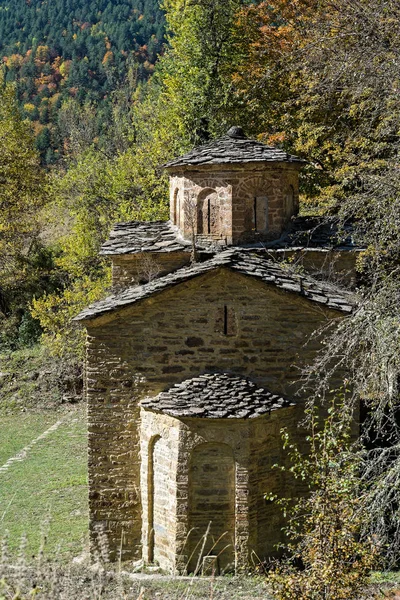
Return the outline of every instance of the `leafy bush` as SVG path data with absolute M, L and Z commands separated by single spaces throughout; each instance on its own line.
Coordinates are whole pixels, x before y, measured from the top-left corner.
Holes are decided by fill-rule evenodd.
M 108 270 L 103 278 L 93 281 L 88 277 L 75 280 L 71 287 L 58 294 L 44 295 L 41 299 L 33 300 L 32 307 L 33 318 L 38 319 L 43 330 L 42 343 L 56 356 L 66 359 L 71 358 L 82 359 L 83 355 L 85 335 L 83 329 L 76 324 L 72 320 L 81 310 L 104 295 L 110 282 L 110 270 Z
M 364 502 L 364 489 L 359 477 L 359 471 L 363 458 L 362 450 L 354 451 L 351 445 L 351 424 L 345 425 L 340 419 L 336 408 L 332 406 L 322 429 L 317 431 L 318 420 L 315 410 L 311 416 L 311 435 L 307 438 L 310 445 L 309 455 L 302 455 L 296 446 L 290 442 L 287 432 L 283 431 L 284 447 L 288 452 L 292 464 L 289 470 L 296 480 L 304 482 L 308 488 L 308 494 L 294 502 L 290 499 L 274 499 L 282 508 L 288 521 L 286 529 L 287 541 L 284 547 L 287 557 L 274 566 L 268 577 L 277 600 L 350 600 L 357 597 L 365 586 L 370 572 L 377 560 L 379 549 L 373 539 L 361 539 L 359 535 L 361 526 L 368 517 Z
M 23 314 L 18 330 L 18 336 L 19 344 L 23 346 L 31 346 L 35 344 L 39 339 L 42 333 L 42 329 L 38 320 L 33 318 L 29 311 Z

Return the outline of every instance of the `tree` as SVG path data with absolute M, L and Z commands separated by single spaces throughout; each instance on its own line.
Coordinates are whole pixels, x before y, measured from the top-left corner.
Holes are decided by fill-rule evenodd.
M 28 315 L 27 304 L 35 291 L 40 294 L 46 286 L 46 279 L 44 264 L 47 259 L 38 238 L 39 230 L 39 213 L 45 202 L 46 175 L 41 167 L 39 157 L 34 147 L 34 140 L 28 124 L 23 121 L 18 110 L 14 88 L 0 80 L 0 187 L 0 317 L 2 322 L 0 344 L 12 347 L 18 337 L 18 329 L 24 316 Z M 31 330 L 37 338 L 38 328 L 33 326 Z M 53 282 L 51 277 L 47 283 L 51 287 Z M 27 331 L 23 333 L 27 340 Z
M 14 88 L 10 85 L 5 85 L 0 80 L 0 145 L 2 149 L 0 156 L 0 272 L 3 279 L 11 275 L 15 259 L 28 252 L 32 242 L 38 234 L 38 212 L 44 204 L 46 179 L 44 172 L 41 167 L 38 154 L 35 150 L 33 138 L 29 125 L 22 120 L 18 108 Z
M 202 0 L 198 2 L 184 2 L 180 0 L 165 0 L 164 7 L 166 14 L 169 47 L 158 66 L 158 75 L 161 79 L 165 110 L 172 113 L 177 134 L 187 141 L 188 146 L 203 142 L 210 136 L 225 133 L 231 123 L 232 87 L 230 78 L 231 64 L 234 59 L 235 46 L 236 18 L 238 11 L 243 4 L 243 0 Z
M 366 520 L 371 532 L 378 537 L 389 565 L 397 562 L 400 549 L 399 511 L 400 449 L 399 419 L 400 395 L 399 333 L 400 329 L 399 293 L 400 225 L 399 150 L 400 108 L 397 85 L 398 75 L 400 31 L 399 25 L 400 3 L 396 0 L 343 0 L 318 2 L 314 0 L 273 0 L 243 8 L 239 19 L 240 47 L 232 73 L 236 94 L 244 109 L 245 117 L 253 131 L 262 131 L 266 140 L 286 146 L 288 150 L 305 157 L 309 163 L 302 177 L 302 204 L 306 209 L 337 216 L 339 223 L 353 222 L 356 237 L 366 248 L 357 261 L 360 277 L 359 308 L 329 334 L 325 329 L 323 349 L 315 363 L 305 375 L 311 401 L 318 403 L 328 395 L 332 371 L 347 372 L 352 391 L 347 400 L 356 419 L 361 401 L 366 415 L 363 422 L 362 441 L 370 452 L 362 473 L 369 486 L 369 509 L 374 518 Z M 342 415 L 344 420 L 351 418 L 347 412 Z

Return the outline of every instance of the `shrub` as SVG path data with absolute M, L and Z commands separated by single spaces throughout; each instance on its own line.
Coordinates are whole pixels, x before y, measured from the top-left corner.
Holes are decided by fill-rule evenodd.
M 104 277 L 93 281 L 88 277 L 77 279 L 71 286 L 60 293 L 45 295 L 37 300 L 33 300 L 32 316 L 39 321 L 43 330 L 42 343 L 56 356 L 67 359 L 71 357 L 83 359 L 85 335 L 83 329 L 71 320 L 83 309 L 106 294 L 107 287 L 110 283 L 110 270 L 108 270 Z
M 284 446 L 288 452 L 291 462 L 289 470 L 296 480 L 304 481 L 308 488 L 308 495 L 296 500 L 271 498 L 275 500 L 285 512 L 288 524 L 285 529 L 287 541 L 284 547 L 286 557 L 276 564 L 269 574 L 268 579 L 277 600 L 350 600 L 357 597 L 366 584 L 368 576 L 378 557 L 378 548 L 373 539 L 361 539 L 359 534 L 361 526 L 368 517 L 364 503 L 365 491 L 359 477 L 359 471 L 363 458 L 363 450 L 351 448 L 351 424 L 345 425 L 332 404 L 322 429 L 317 430 L 318 420 L 315 410 L 311 416 L 311 435 L 307 438 L 310 445 L 310 454 L 302 455 L 296 446 L 290 442 L 287 432 L 283 431 Z

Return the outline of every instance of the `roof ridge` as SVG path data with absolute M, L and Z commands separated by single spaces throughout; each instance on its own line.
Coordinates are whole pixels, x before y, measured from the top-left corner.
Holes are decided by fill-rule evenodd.
M 237 247 L 229 247 L 205 261 L 182 267 L 173 272 L 140 286 L 129 287 L 91 305 L 73 319 L 77 321 L 93 319 L 105 313 L 110 312 L 144 299 L 178 284 L 220 267 L 229 268 L 244 275 L 254 277 L 268 284 L 272 284 L 283 291 L 294 292 L 308 299 L 333 309 L 348 313 L 353 311 L 356 302 L 352 293 L 326 282 L 320 282 L 307 275 L 301 275 L 284 270 L 279 263 L 252 251 L 246 251 Z

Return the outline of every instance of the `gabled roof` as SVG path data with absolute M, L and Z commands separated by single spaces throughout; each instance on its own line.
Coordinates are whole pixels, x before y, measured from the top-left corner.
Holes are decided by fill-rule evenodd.
M 82 311 L 74 320 L 89 320 L 138 302 L 144 299 L 155 295 L 169 288 L 219 268 L 227 268 L 247 276 L 253 277 L 282 290 L 298 294 L 312 301 L 333 309 L 348 313 L 352 311 L 355 305 L 355 297 L 349 292 L 338 288 L 330 284 L 317 281 L 307 276 L 298 275 L 285 268 L 278 263 L 267 259 L 263 255 L 237 248 L 231 248 L 217 254 L 207 261 L 196 263 L 190 266 L 181 268 L 171 273 L 140 286 L 130 287 L 95 303 Z
M 191 166 L 213 165 L 218 164 L 234 164 L 254 162 L 280 162 L 297 164 L 300 166 L 306 162 L 297 156 L 291 155 L 281 149 L 266 145 L 260 142 L 247 138 L 240 127 L 232 127 L 223 137 L 195 148 L 186 154 L 163 165 L 167 169 L 171 169 L 176 167 Z
M 159 394 L 155 397 L 143 399 L 140 404 L 145 409 L 170 415 L 176 417 L 188 417 L 216 419 L 221 418 L 252 419 L 262 416 L 278 409 L 296 405 L 294 403 L 281 396 L 259 387 L 248 378 L 233 375 L 226 373 L 214 373 L 201 375 L 175 385 L 168 390 Z

